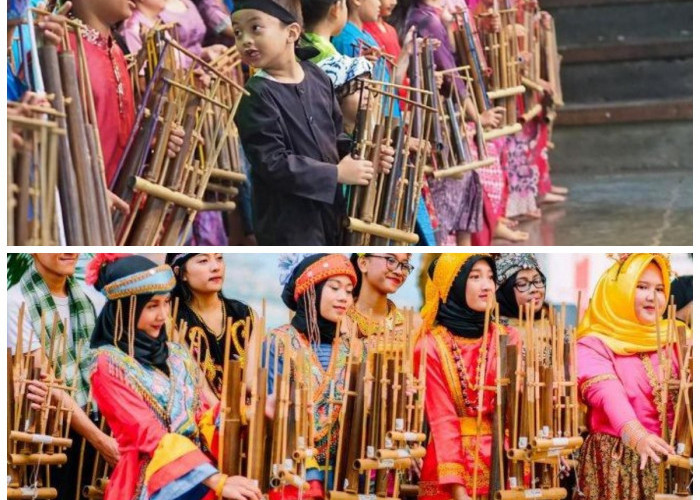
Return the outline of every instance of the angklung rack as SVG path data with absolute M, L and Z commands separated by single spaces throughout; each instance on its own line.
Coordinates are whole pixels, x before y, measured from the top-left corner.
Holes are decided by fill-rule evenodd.
M 410 76 L 412 85 L 428 90 L 428 103 L 435 111 L 425 118 L 429 120 L 428 135 L 431 151 L 425 171 L 434 178 L 460 177 L 466 172 L 492 164 L 496 159 L 486 155 L 485 134 L 477 117 L 473 129 L 468 122 L 467 105 L 470 101 L 475 108 L 473 81 L 469 76 L 467 67 L 458 67 L 437 72 L 434 66 L 434 40 L 428 39 L 421 45 L 415 44 Z M 444 96 L 438 87 L 438 76 L 449 81 L 449 92 Z M 458 81 L 465 90 L 464 95 L 460 95 Z M 476 145 L 476 151 L 471 151 L 472 140 Z M 420 69 L 414 72 L 413 65 Z
M 102 153 L 84 43 L 81 33 L 84 28 L 79 22 L 67 19 L 57 20 L 63 27 L 62 46 L 70 48 L 59 53 L 56 46 L 50 43 L 38 43 L 35 26 L 36 19 L 50 14 L 40 9 L 28 8 L 26 19 L 21 24 L 27 24 L 30 40 L 25 40 L 20 29 L 20 46 L 27 44 L 31 47 L 29 55 L 34 62 L 29 69 L 29 59 L 21 59 L 15 62 L 16 68 L 23 67 L 26 74 L 32 75 L 26 81 L 30 90 L 45 95 L 50 104 L 48 107 L 19 105 L 29 112 L 30 117 L 8 114 L 8 238 L 11 244 L 25 245 L 30 244 L 107 245 L 114 244 L 114 236 L 109 211 Z M 22 137 L 23 146 L 14 148 L 11 136 L 13 129 Z
M 426 144 L 429 127 L 427 117 L 436 110 L 428 105 L 428 92 L 417 88 L 373 80 L 365 79 L 360 82 L 360 105 L 353 134 L 352 154 L 357 158 L 372 161 L 375 172 L 368 186 L 351 186 L 348 204 L 348 216 L 346 220 L 346 239 L 350 244 L 363 245 L 415 244 L 419 241 L 415 229 L 418 205 L 424 180 L 424 169 L 428 152 L 426 147 L 419 146 Z M 396 152 L 390 173 L 379 172 L 382 145 L 392 146 Z M 394 110 L 401 104 L 404 108 L 400 116 L 395 116 Z
M 657 335 L 658 343 L 657 350 L 662 377 L 661 386 L 661 406 L 663 410 L 660 416 L 662 433 L 662 438 L 674 448 L 675 454 L 662 456 L 662 462 L 658 465 L 659 473 L 659 482 L 655 500 L 692 500 L 693 452 L 692 419 L 693 415 L 692 396 L 693 380 L 693 350 L 692 339 L 688 339 L 688 331 L 683 327 L 678 327 L 676 321 L 677 308 L 672 299 L 668 312 L 668 343 L 662 346 L 659 323 L 657 320 Z M 674 417 L 672 422 L 668 422 L 668 410 L 671 406 L 673 410 Z M 674 357 L 678 362 L 674 370 Z
M 373 337 L 373 341 L 367 344 L 365 357 L 361 355 L 361 350 L 355 350 L 348 365 L 339 417 L 340 429 L 335 478 L 329 494 L 330 500 L 349 500 L 361 498 L 385 499 L 416 495 L 416 487 L 411 480 L 411 468 L 413 463 L 426 455 L 425 443 L 427 438 L 424 428 L 426 357 L 425 350 L 414 357 L 415 343 L 410 334 L 412 313 L 406 312 L 409 327 L 406 331 L 382 332 Z
M 458 65 L 469 68 L 469 73 L 474 82 L 474 94 L 479 115 L 497 105 L 502 106 L 506 109 L 505 120 L 501 127 L 485 131 L 484 136 L 486 141 L 519 132 L 523 126 L 517 121 L 516 106 L 517 96 L 525 92 L 525 88 L 521 85 L 519 66 L 514 9 L 499 9 L 498 2 L 494 1 L 493 12 L 500 17 L 501 29 L 494 33 L 479 27 L 469 11 L 460 11 L 455 14 L 455 40 Z
M 80 375 L 78 369 L 72 380 L 68 380 L 58 369 L 59 360 L 67 360 L 67 332 L 59 333 L 58 316 L 54 314 L 49 340 L 45 333 L 45 315 L 41 316 L 39 328 L 41 333 L 39 353 L 23 353 L 24 337 L 28 332 L 22 332 L 23 319 L 27 309 L 23 303 L 20 309 L 18 319 L 17 351 L 13 356 L 9 348 L 7 353 L 8 387 L 8 429 L 7 446 L 8 450 L 7 499 L 52 499 L 58 496 L 57 490 L 51 486 L 51 475 L 50 466 L 61 465 L 67 462 L 66 450 L 73 444 L 69 434 L 73 410 L 64 401 L 73 394 L 76 389 Z M 27 384 L 32 380 L 42 380 L 48 389 L 46 398 L 37 409 L 33 409 L 27 395 Z M 63 391 L 64 397 L 54 398 L 51 393 L 57 390 Z M 34 342 L 32 331 L 27 346 Z
M 562 464 L 574 470 L 577 463 L 569 457 L 583 445 L 583 439 L 578 433 L 579 409 L 576 376 L 575 332 L 565 326 L 565 315 L 551 307 L 544 318 L 535 321 L 533 306 L 520 311 L 519 330 L 524 336 L 521 340 L 522 346 L 512 345 L 500 350 L 500 364 L 504 369 L 502 379 L 506 412 L 498 415 L 498 421 L 503 422 L 509 432 L 510 442 L 505 444 L 505 460 L 500 452 L 493 456 L 501 463 L 500 480 L 492 486 L 493 499 L 516 500 L 531 498 L 565 499 L 568 491 L 560 485 L 559 471 Z M 501 431 L 493 433 L 501 438 L 505 433 Z
M 233 198 L 239 193 L 234 184 L 245 181 L 240 153 L 238 133 L 233 120 L 242 95 L 246 94 L 241 81 L 241 60 L 234 48 L 228 50 L 215 61 L 207 62 L 183 47 L 169 35 L 167 25 L 159 25 L 144 36 L 144 47 L 132 64 L 132 81 L 139 82 L 141 73 L 148 82 L 142 94 L 135 125 L 119 165 L 118 173 L 111 187 L 116 195 L 130 203 L 130 215 L 116 214 L 114 220 L 119 245 L 168 245 L 184 243 L 197 212 L 205 210 L 229 211 L 237 208 Z M 179 153 L 172 159 L 167 154 L 169 136 L 177 128 L 184 130 L 184 142 Z

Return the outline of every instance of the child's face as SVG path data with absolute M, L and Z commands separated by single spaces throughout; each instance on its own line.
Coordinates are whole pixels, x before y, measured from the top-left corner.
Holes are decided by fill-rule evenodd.
M 103 21 L 111 25 L 127 19 L 131 16 L 133 9 L 135 9 L 135 4 L 133 0 L 102 0 L 98 2 L 89 2 L 90 8 Z
M 397 4 L 397 0 L 381 0 L 380 16 L 383 18 L 390 16 Z
M 366 22 L 375 22 L 379 20 L 380 14 L 381 4 L 381 0 L 361 0 L 359 5 L 358 12 L 359 16 L 363 23 Z
M 294 44 L 299 35 L 299 25 L 295 23 L 286 27 L 278 18 L 256 10 L 246 9 L 234 13 L 232 18 L 235 41 L 242 58 L 243 62 L 251 66 L 264 69 L 276 64 L 282 56 L 292 48 L 292 54 Z

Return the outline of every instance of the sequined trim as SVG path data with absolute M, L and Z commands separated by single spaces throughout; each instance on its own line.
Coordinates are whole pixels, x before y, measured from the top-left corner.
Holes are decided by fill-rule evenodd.
M 580 391 L 582 395 L 593 385 L 600 382 L 608 380 L 619 380 L 615 374 L 601 374 L 590 378 L 581 384 Z
M 465 468 L 463 464 L 457 463 L 448 462 L 439 464 L 437 469 L 439 478 L 442 479 L 446 477 L 450 477 L 455 476 L 459 477 L 463 479 L 466 477 L 466 473 Z
M 110 300 L 114 300 L 134 295 L 153 293 L 160 293 L 170 292 L 175 285 L 176 279 L 169 265 L 163 265 L 130 275 L 110 283 L 103 288 L 104 295 Z M 129 286 L 142 281 L 145 283 L 141 285 L 133 287 Z M 168 278 L 163 281 L 158 278 Z M 161 277 L 160 273 L 164 273 Z
M 657 411 L 660 422 L 664 413 L 661 383 L 658 376 L 653 367 L 650 358 L 648 354 L 644 353 L 639 356 L 642 362 L 649 382 L 652 389 L 653 400 Z

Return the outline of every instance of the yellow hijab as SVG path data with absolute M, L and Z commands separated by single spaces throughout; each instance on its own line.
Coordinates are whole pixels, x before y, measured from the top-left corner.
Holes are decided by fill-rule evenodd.
M 444 253 L 437 260 L 432 278 L 429 275 L 426 280 L 425 291 L 425 303 L 421 311 L 421 315 L 423 319 L 423 331 L 431 328 L 435 321 L 441 300 L 446 301 L 452 284 L 460 270 L 467 260 L 476 255 L 482 255 L 489 258 L 492 254 L 482 253 Z
M 598 282 L 587 310 L 579 326 L 577 338 L 592 336 L 599 338 L 614 352 L 619 355 L 627 355 L 655 351 L 657 347 L 657 329 L 655 324 L 649 325 L 642 325 L 637 318 L 634 305 L 637 284 L 642 274 L 653 261 L 660 267 L 664 286 L 665 302 L 659 313 L 663 313 L 669 297 L 670 285 L 670 265 L 667 257 L 660 254 L 638 253 L 631 254 L 625 259 L 614 263 L 603 275 Z M 663 346 L 668 342 L 668 320 L 660 319 L 660 339 Z

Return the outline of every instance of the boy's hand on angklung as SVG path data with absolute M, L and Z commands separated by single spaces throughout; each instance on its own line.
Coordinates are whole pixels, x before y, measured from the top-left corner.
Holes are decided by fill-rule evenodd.
M 485 111 L 480 115 L 480 119 L 482 126 L 490 128 L 498 128 L 504 118 L 505 108 L 498 106 Z
M 374 169 L 371 161 L 355 159 L 350 155 L 346 155 L 337 166 L 338 170 L 338 183 L 352 185 L 361 185 L 365 186 L 369 184 L 374 174 Z
M 385 145 L 380 145 L 380 157 L 378 166 L 378 170 L 382 173 L 387 174 L 390 172 L 394 162 L 395 156 L 395 150 L 391 146 Z

